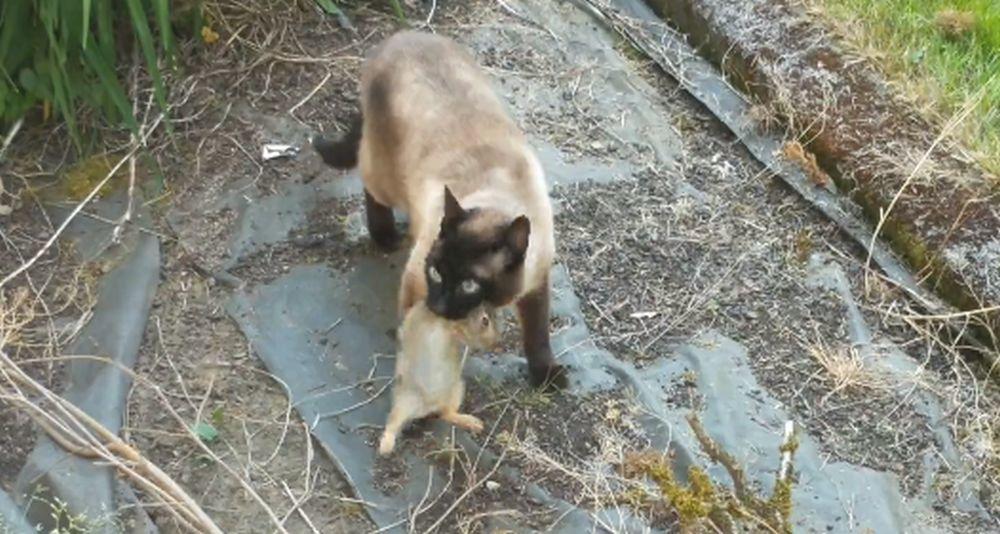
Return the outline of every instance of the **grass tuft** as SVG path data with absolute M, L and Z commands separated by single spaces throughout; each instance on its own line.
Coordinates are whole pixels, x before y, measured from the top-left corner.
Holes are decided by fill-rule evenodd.
M 884 388 L 886 384 L 883 378 L 867 366 L 856 348 L 851 346 L 838 348 L 831 348 L 819 343 L 808 346 L 808 352 L 824 370 L 829 380 L 833 383 L 831 391 L 824 397 L 823 401 L 840 392 L 850 389 L 869 389 L 876 390 Z

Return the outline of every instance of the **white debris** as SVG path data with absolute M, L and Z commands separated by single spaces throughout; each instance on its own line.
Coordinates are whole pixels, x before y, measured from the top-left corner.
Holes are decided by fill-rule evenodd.
M 281 144 L 265 144 L 262 148 L 262 159 L 266 161 L 278 158 L 289 157 L 293 157 L 298 154 L 299 148 L 293 145 Z

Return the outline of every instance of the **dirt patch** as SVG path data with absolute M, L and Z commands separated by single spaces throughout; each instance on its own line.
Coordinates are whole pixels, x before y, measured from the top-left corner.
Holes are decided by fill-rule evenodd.
M 367 519 L 330 461 L 311 439 L 307 426 L 292 411 L 283 386 L 262 370 L 249 351 L 246 340 L 224 312 L 222 291 L 174 259 L 168 259 L 154 304 L 136 372 L 161 388 L 178 414 L 193 427 L 201 423 L 210 425 L 219 433 L 207 443 L 220 458 L 243 475 L 266 503 L 303 502 L 287 521 L 287 528 L 305 531 L 310 523 L 321 531 L 341 531 L 367 527 Z M 136 387 L 130 398 L 128 422 L 125 433 L 149 458 L 191 491 L 225 532 L 255 532 L 270 522 L 268 516 L 235 479 L 195 446 L 148 388 Z M 172 531 L 171 520 L 154 512 L 154 517 L 166 531 Z M 292 510 L 291 505 L 275 510 L 283 517 Z M 166 258 L 176 258 L 177 248 L 167 250 Z
M 94 303 L 96 282 L 102 270 L 100 265 L 84 266 L 70 243 L 61 240 L 39 257 L 28 273 L 0 290 L 0 348 L 15 361 L 24 362 L 22 368 L 33 378 L 53 391 L 61 391 L 67 383 L 63 374 L 65 362 L 55 359 L 85 322 Z M 0 217 L 0 277 L 13 272 L 27 262 L 55 230 L 48 207 L 44 207 L 38 196 L 45 182 L 30 171 L 35 163 L 26 158 L 3 166 L 5 192 L 0 197 L 0 202 L 18 207 L 11 214 Z M 30 418 L 7 400 L 0 400 L 0 425 L 4 430 L 0 438 L 0 490 L 12 491 L 18 472 L 35 444 L 36 434 Z M 52 155 L 33 153 L 43 162 Z M 15 149 L 7 157 L 19 157 L 23 152 Z M 38 132 L 27 132 L 28 137 Z
M 598 340 L 619 355 L 640 362 L 658 358 L 689 333 L 711 326 L 748 345 L 759 380 L 788 406 L 798 410 L 810 432 L 828 438 L 822 440 L 833 457 L 899 474 L 912 492 L 920 482 L 920 458 L 904 448 L 892 450 L 870 446 L 888 437 L 903 436 L 917 449 L 931 445 L 930 436 L 911 407 L 883 426 L 874 424 L 898 402 L 894 398 L 858 391 L 865 402 L 850 401 L 851 393 L 821 402 L 831 387 L 818 363 L 805 357 L 807 344 L 817 338 L 848 342 L 841 304 L 804 286 L 804 267 L 793 248 L 796 235 L 808 230 L 830 246 L 850 250 L 853 246 L 841 239 L 831 225 L 803 208 L 770 179 L 760 179 L 760 171 L 742 151 L 728 144 L 722 131 L 702 131 L 688 137 L 688 165 L 683 174 L 687 192 L 677 192 L 676 177 L 649 175 L 627 183 L 593 187 L 572 193 L 572 207 L 556 218 L 562 252 L 580 296 L 591 304 L 583 309 Z M 653 272 L 670 273 L 663 277 L 650 277 Z

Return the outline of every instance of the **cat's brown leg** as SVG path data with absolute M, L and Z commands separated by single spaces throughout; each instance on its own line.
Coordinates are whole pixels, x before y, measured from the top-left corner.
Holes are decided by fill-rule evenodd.
M 523 296 L 517 303 L 518 314 L 522 330 L 523 346 L 528 365 L 531 382 L 535 386 L 553 386 L 564 389 L 567 385 L 566 369 L 555 362 L 550 343 L 549 326 L 550 289 L 547 278 L 537 289 Z
M 423 239 L 414 237 L 414 244 L 403 270 L 401 277 L 398 298 L 398 312 L 401 319 L 405 316 L 411 307 L 422 300 L 426 299 L 428 291 L 426 277 L 424 270 L 427 251 L 433 240 Z
M 392 250 L 401 242 L 401 236 L 396 228 L 395 223 L 394 215 L 390 207 L 380 204 L 366 189 L 364 194 L 365 198 L 366 220 L 369 233 L 372 239 L 378 246 L 384 250 Z

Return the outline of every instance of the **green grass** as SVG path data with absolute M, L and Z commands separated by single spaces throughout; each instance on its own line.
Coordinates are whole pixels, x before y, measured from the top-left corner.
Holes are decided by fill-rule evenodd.
M 1000 177 L 1000 2 L 996 0 L 815 0 L 836 26 L 845 33 L 853 45 L 875 58 L 891 79 L 933 117 L 942 123 L 982 93 L 982 97 L 974 111 L 958 128 L 955 135 L 995 177 Z M 943 10 L 953 10 L 964 13 L 968 20 L 960 21 L 961 31 L 949 32 L 938 19 Z M 964 22 L 973 22 L 966 30 Z
M 155 98 L 161 109 L 166 109 L 167 91 L 161 75 L 161 59 L 171 60 L 175 51 L 169 0 L 6 0 L 0 4 L 0 124 L 8 124 L 19 119 L 33 109 L 40 109 L 42 118 L 57 115 L 65 121 L 68 131 L 80 151 L 88 124 L 78 119 L 90 116 L 83 109 L 95 110 L 113 125 L 122 125 L 136 132 L 138 126 L 118 69 L 120 59 L 137 47 L 143 58 L 152 84 Z

